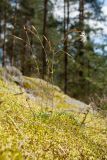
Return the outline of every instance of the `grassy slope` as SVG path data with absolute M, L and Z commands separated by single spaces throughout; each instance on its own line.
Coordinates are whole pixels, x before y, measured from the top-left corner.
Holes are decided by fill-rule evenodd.
M 0 160 L 25 160 L 23 159 L 32 160 L 80 160 L 107 160 L 107 119 L 103 118 L 99 115 L 88 114 L 85 124 L 81 125 L 85 115 L 82 113 L 72 111 L 70 112 L 66 112 L 67 109 L 78 108 L 78 106 L 71 104 L 66 103 L 65 98 L 69 98 L 61 92 L 58 88 L 38 79 L 23 77 L 23 88 L 18 85 L 12 81 L 5 81 L 1 75 L 0 82 Z

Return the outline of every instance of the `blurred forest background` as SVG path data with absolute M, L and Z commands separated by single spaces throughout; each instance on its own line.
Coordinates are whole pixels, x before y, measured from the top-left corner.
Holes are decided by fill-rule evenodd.
M 103 25 L 107 29 L 106 22 L 106 17 L 103 11 L 104 5 L 106 5 L 105 1 L 97 0 L 0 0 L 0 63 L 2 67 L 9 66 L 14 66 L 20 69 L 24 75 L 29 76 L 38 77 L 46 80 L 54 84 L 59 86 L 64 92 L 71 96 L 87 102 L 89 102 L 91 97 L 107 95 L 107 35 L 105 31 Z

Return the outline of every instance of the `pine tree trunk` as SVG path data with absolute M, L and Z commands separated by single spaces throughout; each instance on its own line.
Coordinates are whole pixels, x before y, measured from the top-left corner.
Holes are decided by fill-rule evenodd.
M 78 76 L 79 80 L 78 78 L 80 91 L 81 92 L 81 96 L 83 96 L 85 93 L 85 84 L 84 77 L 85 79 L 84 75 L 85 77 L 84 72 L 84 67 L 85 69 L 84 64 L 84 43 L 80 40 L 79 39 L 78 46 L 78 52 L 77 61 L 79 65 L 78 72 L 78 74 L 79 78 Z M 81 36 L 81 34 L 84 30 L 84 0 L 80 0 L 79 5 L 79 30 L 81 31 L 80 34 Z
M 80 0 L 79 5 L 79 26 L 81 31 L 85 30 L 84 29 L 84 0 Z
M 10 60 L 11 67 L 12 66 L 14 65 L 14 59 L 15 45 L 15 38 L 13 36 L 12 46 L 12 50 Z M 14 29 L 13 27 L 13 33 L 11 34 L 15 35 L 16 25 L 16 18 L 17 4 L 17 0 L 15 0 L 15 4 L 14 15 L 13 19 L 14 19 L 13 25 Z
M 0 15 L 0 43 L 1 43 L 2 38 L 1 38 L 1 34 L 2 34 L 2 25 L 1 25 L 1 22 L 2 20 L 1 19 L 2 19 Z M 1 44 L 0 44 L 1 45 Z M 1 47 L 1 46 L 0 47 Z
M 47 35 L 46 34 L 47 20 L 48 6 L 48 0 L 44 0 L 44 16 L 43 29 L 43 44 L 44 48 L 42 48 L 42 77 L 44 80 L 46 73 L 47 66 L 46 57 L 46 52 L 45 54 L 46 46 L 46 39 L 45 40 L 44 35 L 46 37 Z
M 4 11 L 4 20 L 3 31 L 4 35 L 3 44 L 3 51 L 2 64 L 3 68 L 6 64 L 6 8 Z
M 81 32 L 80 31 L 80 35 L 84 30 L 84 0 L 80 0 L 79 7 L 79 28 Z M 82 41 L 79 41 L 79 58 L 81 59 L 80 62 L 81 66 L 83 66 L 83 59 L 82 58 L 84 57 L 82 57 L 84 54 L 84 50 L 83 52 L 84 46 L 84 45 Z M 81 69 L 80 74 L 80 76 L 83 76 L 83 72 Z
M 24 29 L 23 32 L 23 40 L 24 40 L 22 44 L 22 48 L 21 59 L 21 70 L 24 76 L 26 73 L 26 68 L 27 70 L 26 65 L 27 53 L 26 55 L 27 51 L 27 47 L 26 43 L 27 41 L 26 32 L 26 28 Z M 26 22 L 25 20 L 25 24 L 24 22 L 25 26 L 23 27 L 26 27 Z
M 67 68 L 68 70 L 68 58 L 67 54 L 68 50 L 68 37 L 67 33 L 69 29 L 69 0 L 67 0 L 67 2 L 65 2 L 65 0 L 64 1 L 64 92 L 67 93 L 67 89 L 68 77 Z

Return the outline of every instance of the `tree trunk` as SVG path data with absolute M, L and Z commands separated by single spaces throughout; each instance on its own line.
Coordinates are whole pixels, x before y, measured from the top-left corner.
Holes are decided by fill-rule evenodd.
M 48 0 L 44 0 L 44 16 L 43 29 L 43 44 L 44 48 L 42 48 L 42 77 L 44 80 L 46 73 L 47 68 L 46 55 L 46 51 L 45 53 L 46 47 L 46 38 L 45 40 L 44 35 L 46 37 L 47 36 L 46 31 L 47 24 L 47 20 L 48 6 Z
M 78 42 L 78 50 L 77 59 L 77 63 L 80 65 L 78 65 L 79 67 L 77 73 L 78 73 L 77 78 L 78 76 L 78 87 L 80 90 L 81 95 L 80 97 L 84 96 L 82 97 L 84 97 L 85 93 L 85 81 L 84 68 L 85 70 L 84 63 L 84 44 L 80 39 Z M 80 0 L 79 5 L 79 29 L 81 32 L 80 31 L 79 36 L 81 35 L 81 34 L 84 30 L 84 0 Z
M 81 31 L 85 30 L 84 29 L 84 0 L 80 0 L 79 5 L 79 26 Z
M 22 48 L 21 59 L 21 70 L 24 76 L 25 75 L 26 75 L 27 68 L 26 67 L 27 51 L 28 51 L 26 43 L 27 42 L 26 31 L 26 24 L 27 24 L 26 20 L 25 20 L 23 32 L 23 40 L 24 40 L 22 44 Z
M 2 40 L 1 36 L 2 32 L 2 27 L 1 20 L 2 22 L 2 17 L 0 15 L 0 44 Z M 1 48 L 1 43 L 0 46 Z
M 68 64 L 68 58 L 67 54 L 68 50 L 68 34 L 67 33 L 69 29 L 69 0 L 67 0 L 67 2 L 65 2 L 65 0 L 64 1 L 64 92 L 67 93 L 67 89 L 68 77 L 67 78 L 68 74 L 67 72 Z
M 84 0 L 80 0 L 79 7 L 79 28 L 81 32 L 80 31 L 80 35 L 84 30 Z M 83 57 L 84 53 L 83 48 L 84 50 L 84 45 L 82 41 L 80 39 L 79 44 L 79 51 L 78 49 L 79 53 L 79 55 L 78 53 L 80 61 L 81 69 L 79 72 L 79 76 L 82 77 L 83 77 L 83 64 L 84 66 L 83 61 Z
M 3 31 L 4 35 L 3 44 L 3 51 L 2 64 L 3 68 L 6 64 L 6 8 L 4 11 L 4 20 Z
M 12 49 L 11 56 L 10 59 L 10 63 L 12 67 L 14 64 L 14 59 L 15 45 L 15 38 L 13 36 Z M 13 20 L 14 18 L 13 22 L 14 20 L 13 24 L 13 28 L 14 26 L 12 34 L 15 35 L 16 25 L 16 19 L 17 5 L 17 0 L 15 0 L 15 6 L 14 11 L 14 15 Z

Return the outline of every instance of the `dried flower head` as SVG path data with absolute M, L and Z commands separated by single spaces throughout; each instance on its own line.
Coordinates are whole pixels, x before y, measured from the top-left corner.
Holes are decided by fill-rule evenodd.
M 87 42 L 87 37 L 85 31 L 82 31 L 80 37 L 82 42 L 85 43 Z

